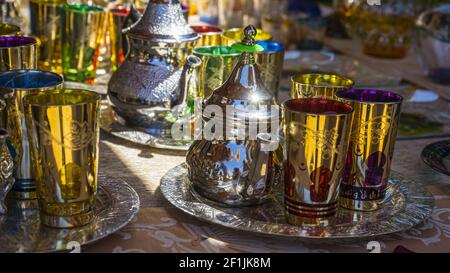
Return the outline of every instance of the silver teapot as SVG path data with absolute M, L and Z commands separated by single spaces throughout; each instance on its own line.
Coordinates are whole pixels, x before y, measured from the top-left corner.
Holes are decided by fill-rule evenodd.
M 188 56 L 191 50 L 200 36 L 190 28 L 182 14 L 181 6 L 178 0 L 150 0 L 143 15 L 137 23 L 124 30 L 129 46 L 129 52 L 124 61 L 110 79 L 108 86 L 108 98 L 113 110 L 117 115 L 118 121 L 127 126 L 138 128 L 163 141 L 171 139 L 171 127 L 178 114 L 173 112 L 174 106 L 185 104 L 187 96 L 186 84 L 193 73 L 193 67 L 197 66 L 202 62 L 197 56 Z
M 218 128 L 223 127 L 222 132 L 228 134 L 227 127 L 230 128 L 228 122 L 237 130 L 241 129 L 246 134 L 250 131 L 250 127 L 255 124 L 250 109 L 262 106 L 262 110 L 256 116 L 259 123 L 267 123 L 268 132 L 257 132 L 256 137 L 252 138 L 250 134 L 240 137 L 216 135 L 211 138 L 205 136 L 205 125 L 202 138 L 194 141 L 187 153 L 186 162 L 191 189 L 195 195 L 226 206 L 244 206 L 260 204 L 269 198 L 281 172 L 281 158 L 277 152 L 279 147 L 277 138 L 278 130 L 273 126 L 272 119 L 275 119 L 278 128 L 278 122 L 279 110 L 272 111 L 271 106 L 277 105 L 273 96 L 264 86 L 254 59 L 253 51 L 244 51 L 227 81 L 217 89 L 204 101 L 202 119 L 205 124 L 212 120 L 219 120 L 216 125 Z M 244 30 L 245 38 L 240 44 L 251 48 L 255 45 L 254 38 L 256 34 L 256 28 L 249 26 Z M 226 111 L 230 106 L 237 110 L 232 114 Z M 218 110 L 213 113 L 209 112 L 208 107 Z

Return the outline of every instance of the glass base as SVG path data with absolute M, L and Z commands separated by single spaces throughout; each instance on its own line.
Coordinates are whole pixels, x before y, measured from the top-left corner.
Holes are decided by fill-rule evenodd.
M 94 214 L 93 211 L 89 211 L 89 212 L 81 214 L 70 216 L 55 216 L 46 214 L 42 212 L 41 213 L 40 215 L 41 223 L 46 226 L 56 228 L 72 228 L 76 227 L 83 226 L 90 223 L 94 218 Z

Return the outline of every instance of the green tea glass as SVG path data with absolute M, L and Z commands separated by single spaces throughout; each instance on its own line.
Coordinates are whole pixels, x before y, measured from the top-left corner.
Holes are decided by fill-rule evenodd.
M 62 43 L 63 73 L 66 80 L 71 81 L 84 82 L 89 84 L 93 84 L 95 79 L 100 44 L 103 37 L 104 29 L 104 21 L 106 17 L 105 13 L 102 7 L 84 4 L 64 5 L 62 19 Z

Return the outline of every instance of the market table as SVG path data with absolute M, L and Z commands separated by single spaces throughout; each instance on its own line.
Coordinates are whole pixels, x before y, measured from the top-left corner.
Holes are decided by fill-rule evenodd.
M 131 184 L 140 196 L 141 208 L 137 218 L 122 230 L 94 244 L 82 248 L 82 252 L 369 252 L 366 248 L 368 242 L 375 239 L 324 242 L 286 239 L 263 236 L 245 232 L 236 231 L 200 221 L 183 213 L 169 204 L 162 195 L 159 189 L 160 178 L 172 167 L 184 162 L 184 152 L 161 150 L 131 143 L 102 132 L 100 147 L 100 171 L 112 176 L 119 177 Z M 424 223 L 408 231 L 387 236 L 382 236 L 376 239 L 380 243 L 382 252 L 393 252 L 399 245 L 415 252 L 450 252 L 450 180 L 447 176 L 436 173 L 421 161 L 420 152 L 424 146 L 439 140 L 439 137 L 414 140 L 397 141 L 392 169 L 427 185 L 428 190 L 433 193 L 436 200 L 436 207 L 431 218 Z

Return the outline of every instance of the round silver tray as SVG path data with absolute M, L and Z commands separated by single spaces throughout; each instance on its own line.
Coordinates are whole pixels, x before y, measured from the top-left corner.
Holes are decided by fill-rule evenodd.
M 336 239 L 370 237 L 404 231 L 420 223 L 431 215 L 434 205 L 434 197 L 421 185 L 401 177 L 398 173 L 392 173 L 388 190 L 388 197 L 382 209 L 374 212 L 358 212 L 340 208 L 337 213 L 331 220 L 331 224 L 325 227 L 295 226 L 287 224 L 284 217 L 283 196 L 279 194 L 264 204 L 256 207 L 232 208 L 223 207 L 194 196 L 190 191 L 189 182 L 186 176 L 187 172 L 184 163 L 167 172 L 161 180 L 160 188 L 166 199 L 176 207 L 189 214 L 202 220 L 238 230 L 254 232 L 269 235 L 315 239 L 323 238 Z
M 87 225 L 81 227 L 68 229 L 58 229 L 46 227 L 40 224 L 39 212 L 35 203 L 34 209 L 30 204 L 26 204 L 27 209 L 21 209 L 24 201 L 9 200 L 9 210 L 7 215 L 0 215 L 0 252 L 42 252 L 69 251 L 74 247 L 80 246 L 92 243 L 105 237 L 119 230 L 127 224 L 136 216 L 140 205 L 139 198 L 135 190 L 129 185 L 121 179 L 99 175 L 98 180 L 98 190 L 97 199 L 95 205 L 95 217 L 93 222 Z
M 176 150 L 187 151 L 190 145 L 190 142 L 181 144 L 177 142 L 171 143 L 165 143 L 164 141 L 149 134 L 134 128 L 127 127 L 118 122 L 108 102 L 103 100 L 101 107 L 100 124 L 100 128 L 110 134 L 128 141 L 139 144 L 161 149 Z
M 422 151 L 421 156 L 422 160 L 430 167 L 436 171 L 446 175 L 450 175 L 450 140 L 444 140 L 427 145 Z

